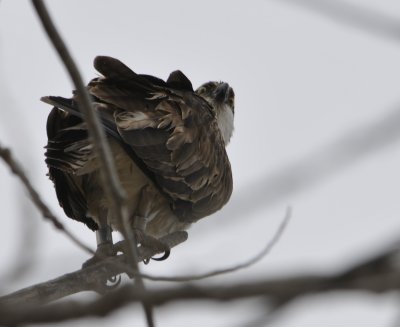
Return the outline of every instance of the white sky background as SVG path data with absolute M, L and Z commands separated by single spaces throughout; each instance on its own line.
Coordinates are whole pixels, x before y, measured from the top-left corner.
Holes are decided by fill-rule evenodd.
M 371 152 L 329 176 L 325 176 L 300 192 L 260 205 L 264 189 L 263 180 L 300 160 L 313 165 L 324 159 L 310 155 L 355 129 L 372 123 L 400 109 L 400 39 L 385 38 L 314 13 L 284 1 L 141 1 L 47 1 L 51 12 L 87 82 L 96 75 L 92 62 L 96 54 L 109 55 L 120 59 L 138 73 L 152 74 L 166 79 L 172 70 L 181 69 L 196 87 L 209 80 L 223 80 L 230 83 L 236 94 L 236 130 L 228 150 L 234 173 L 235 191 L 230 203 L 219 213 L 198 223 L 189 230 L 189 241 L 172 251 L 171 257 L 165 262 L 153 262 L 144 269 L 151 274 L 174 275 L 203 272 L 241 262 L 258 252 L 273 234 L 281 220 L 287 205 L 293 206 L 293 217 L 283 237 L 270 255 L 254 267 L 236 274 L 213 279 L 207 282 L 215 283 L 307 272 L 327 272 L 345 267 L 347 263 L 375 252 L 400 235 L 400 209 L 399 192 L 400 142 L 393 142 L 379 151 Z M 15 156 L 23 161 L 29 175 L 45 200 L 61 218 L 64 212 L 59 208 L 51 182 L 47 178 L 43 156 L 46 139 L 45 126 L 50 107 L 38 101 L 42 95 L 70 96 L 72 86 L 65 71 L 43 31 L 29 1 L 2 0 L 0 7 L 0 142 L 13 148 Z M 5 293 L 78 269 L 88 256 L 36 214 L 15 179 L 4 165 L 0 163 L 0 205 L 2 209 L 2 236 L 0 240 L 0 292 Z M 398 298 L 392 295 L 378 296 L 354 293 L 322 296 L 295 302 L 274 325 L 280 327 L 391 326 L 398 315 Z M 158 326 L 232 326 L 251 319 L 261 313 L 255 301 L 222 304 L 204 303 L 177 304 L 155 309 Z M 39 243 L 23 250 L 36 261 L 26 277 L 10 282 L 2 280 L 15 262 L 21 235 L 19 228 L 28 221 L 32 234 L 37 233 Z M 86 326 L 145 326 L 141 310 L 128 307 L 107 318 L 84 320 Z M 400 23 L 400 2 L 393 0 L 351 0 L 347 2 L 387 15 Z M 79 223 L 64 218 L 66 226 L 88 244 L 95 245 L 95 235 Z M 76 325 L 73 321 L 59 326 Z

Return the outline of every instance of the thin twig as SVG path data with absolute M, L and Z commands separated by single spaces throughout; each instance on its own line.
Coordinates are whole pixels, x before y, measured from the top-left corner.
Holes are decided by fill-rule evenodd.
M 138 288 L 144 290 L 145 286 L 140 274 L 138 263 L 137 243 L 128 223 L 129 219 L 125 201 L 125 195 L 118 179 L 110 148 L 106 138 L 105 133 L 95 112 L 92 105 L 91 99 L 86 89 L 78 69 L 64 42 L 56 29 L 48 12 L 42 0 L 32 0 L 33 5 L 48 36 L 56 49 L 64 64 L 76 88 L 80 107 L 87 125 L 88 131 L 94 145 L 94 150 L 100 164 L 99 168 L 102 181 L 103 189 L 106 195 L 113 214 L 123 227 L 123 234 L 129 245 L 128 250 L 128 258 L 136 274 L 135 283 Z M 144 305 L 148 326 L 152 327 L 154 324 L 150 308 Z
M 255 264 L 265 257 L 273 248 L 277 243 L 281 237 L 291 217 L 292 211 L 291 207 L 288 207 L 284 217 L 278 228 L 272 238 L 262 250 L 258 254 L 246 261 L 237 265 L 230 267 L 216 270 L 206 273 L 202 274 L 182 276 L 178 277 L 158 276 L 154 276 L 142 273 L 141 276 L 146 279 L 154 281 L 183 282 L 195 281 L 229 273 L 236 272 L 239 270 L 247 268 Z
M 38 193 L 30 182 L 23 169 L 19 163 L 14 159 L 10 149 L 7 148 L 0 145 L 0 156 L 8 166 L 11 170 L 21 181 L 28 192 L 32 201 L 41 213 L 44 218 L 52 222 L 53 226 L 64 233 L 69 239 L 81 248 L 87 252 L 93 255 L 94 251 L 80 241 L 69 231 L 65 227 L 56 216 L 44 202 L 41 198 Z

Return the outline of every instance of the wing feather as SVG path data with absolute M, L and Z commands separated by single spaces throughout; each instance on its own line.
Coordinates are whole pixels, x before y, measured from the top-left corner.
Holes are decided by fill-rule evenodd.
M 70 128 L 75 126 L 79 126 L 82 122 L 80 118 L 70 115 L 55 108 L 54 107 L 48 117 L 47 124 L 48 144 L 46 147 L 46 162 L 49 167 L 49 178 L 54 182 L 57 197 L 60 204 L 68 217 L 83 222 L 92 230 L 96 230 L 98 227 L 94 220 L 87 216 L 88 207 L 82 186 L 78 179 L 69 173 L 75 169 L 79 168 L 82 160 L 79 156 L 77 158 L 73 153 L 63 150 L 76 143 L 87 139 L 87 132 L 83 130 Z

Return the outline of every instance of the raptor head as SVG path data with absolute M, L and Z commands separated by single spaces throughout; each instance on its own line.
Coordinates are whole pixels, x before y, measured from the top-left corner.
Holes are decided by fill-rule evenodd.
M 228 144 L 232 135 L 234 127 L 234 92 L 232 88 L 227 83 L 211 81 L 204 84 L 199 87 L 195 92 L 198 95 L 205 99 L 209 104 L 215 111 L 216 116 L 219 128 L 223 137 L 226 146 Z

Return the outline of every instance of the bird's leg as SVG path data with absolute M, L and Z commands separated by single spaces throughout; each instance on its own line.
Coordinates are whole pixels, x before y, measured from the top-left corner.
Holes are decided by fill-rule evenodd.
M 107 222 L 107 211 L 102 211 L 99 215 L 98 223 L 99 227 L 96 231 L 97 248 L 95 253 L 93 257 L 86 261 L 83 265 L 83 268 L 96 263 L 105 258 L 112 256 L 116 254 L 116 252 L 113 246 L 112 234 L 112 230 L 110 226 Z
M 156 238 L 150 235 L 146 234 L 146 227 L 148 219 L 151 215 L 152 196 L 151 192 L 148 186 L 144 186 L 141 190 L 140 194 L 139 203 L 135 214 L 133 218 L 132 230 L 134 234 L 136 242 L 139 246 L 140 243 L 139 251 L 144 248 L 148 248 L 154 253 L 165 253 L 161 258 L 154 258 L 154 260 L 159 260 L 159 261 L 167 259 L 170 253 L 170 249 L 167 244 L 162 242 Z M 116 250 L 118 251 L 127 252 L 123 249 L 127 247 L 127 243 L 123 241 L 116 244 L 115 245 Z M 144 261 L 147 264 L 150 258 L 146 258 Z
M 110 226 L 106 224 L 107 225 L 100 226 L 98 230 L 96 232 L 96 236 L 97 246 L 99 246 L 103 244 L 111 243 L 111 245 L 113 241 L 112 238 L 112 230 Z
M 96 232 L 96 236 L 97 244 L 96 254 L 98 253 L 102 256 L 104 257 L 111 256 L 115 255 L 115 252 L 113 248 L 112 229 L 108 224 L 106 224 L 102 226 L 99 226 L 99 228 Z
M 116 255 L 116 252 L 113 245 L 112 234 L 112 230 L 111 226 L 107 224 L 107 212 L 103 210 L 99 216 L 98 223 L 99 227 L 96 231 L 97 248 L 95 253 L 93 257 L 86 261 L 82 266 L 82 268 L 85 268 L 94 264 L 95 264 L 108 257 Z M 98 281 L 94 281 L 93 285 L 93 289 L 99 293 L 102 294 L 115 288 L 119 285 L 121 281 L 121 277 L 114 276 L 104 280 Z
M 97 248 L 95 253 L 93 257 L 86 261 L 82 266 L 82 268 L 85 268 L 94 264 L 95 264 L 108 257 L 116 255 L 116 252 L 113 245 L 112 235 L 112 231 L 111 227 L 107 224 L 99 224 L 99 228 L 96 232 Z M 93 282 L 93 289 L 100 294 L 104 294 L 108 291 L 115 289 L 121 282 L 121 276 L 114 276 L 103 280 Z

